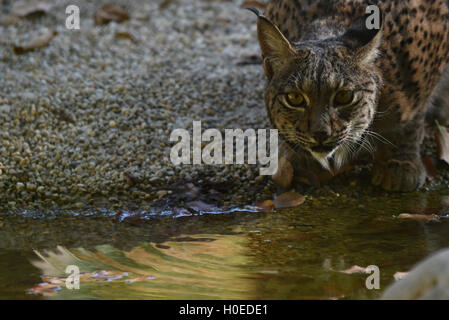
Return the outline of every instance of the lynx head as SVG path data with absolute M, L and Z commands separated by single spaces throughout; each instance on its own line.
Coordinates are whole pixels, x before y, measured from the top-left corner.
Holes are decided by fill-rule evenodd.
M 271 121 L 285 142 L 295 151 L 306 150 L 327 169 L 331 170 L 329 160 L 333 158 L 334 168 L 340 167 L 348 157 L 362 147 L 366 147 L 366 138 L 370 133 L 368 129 L 373 120 L 376 108 L 377 97 L 381 84 L 381 79 L 374 64 L 382 32 L 377 29 L 370 30 L 366 28 L 364 19 L 359 19 L 340 36 L 316 40 L 306 40 L 292 44 L 272 22 L 265 17 L 258 15 L 258 37 L 264 61 L 264 67 L 268 82 L 265 95 L 266 106 Z

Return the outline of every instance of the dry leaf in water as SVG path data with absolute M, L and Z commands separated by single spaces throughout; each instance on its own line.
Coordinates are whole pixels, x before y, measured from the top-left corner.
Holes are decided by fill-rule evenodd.
M 274 174 L 272 178 L 274 182 L 283 188 L 289 188 L 291 185 L 293 178 L 294 174 L 294 170 L 290 162 L 290 161 L 283 157 L 282 156 L 279 160 L 278 169 L 276 173 Z
M 47 30 L 47 31 L 40 35 L 35 37 L 32 39 L 26 44 L 21 46 L 17 45 L 13 48 L 15 54 L 23 54 L 27 52 L 47 46 L 50 42 L 57 34 L 58 33 L 54 30 Z
M 275 201 L 274 199 L 274 204 L 276 209 L 282 209 L 296 207 L 304 203 L 305 201 L 305 197 L 298 193 L 294 192 L 286 192 L 276 197 Z
M 396 272 L 393 276 L 396 281 L 404 279 L 408 274 L 408 272 Z
M 275 208 L 275 204 L 274 203 L 272 200 L 267 200 L 260 203 L 257 203 L 256 206 L 260 212 L 269 213 L 273 212 Z
M 449 129 L 444 126 L 439 125 L 438 121 L 436 124 L 437 128 L 435 133 L 438 150 L 438 154 L 439 158 L 449 164 Z
M 112 21 L 118 22 L 122 22 L 128 20 L 129 20 L 130 16 L 129 14 L 124 7 L 121 6 L 116 4 L 108 4 L 103 6 L 96 12 L 94 16 L 94 20 L 96 25 L 102 25 L 108 23 Z
M 339 271 L 339 272 L 347 274 L 363 274 L 371 272 L 367 269 L 369 268 L 364 268 L 357 265 L 355 265 L 348 269 Z
M 16 1 L 12 6 L 11 12 L 12 14 L 20 17 L 24 17 L 37 13 L 45 13 L 49 11 L 53 6 L 53 5 L 50 1 L 36 0 L 26 0 L 22 1 Z
M 263 9 L 265 8 L 267 4 L 263 2 L 259 1 L 251 0 L 245 0 L 247 1 L 243 1 L 242 5 L 241 3 L 241 8 L 255 7 L 258 8 Z
M 409 219 L 424 222 L 432 222 L 430 221 L 438 222 L 440 221 L 439 217 L 437 215 L 433 214 L 428 215 L 424 214 L 415 214 L 403 213 L 398 216 L 399 219 Z

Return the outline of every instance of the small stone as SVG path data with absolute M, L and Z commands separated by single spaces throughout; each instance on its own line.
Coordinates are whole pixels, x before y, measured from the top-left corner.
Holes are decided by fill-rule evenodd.
M 161 190 L 157 192 L 156 193 L 157 197 L 160 199 L 166 196 L 168 193 L 166 190 Z
M 18 191 L 22 191 L 25 187 L 25 185 L 21 182 L 17 182 L 16 187 L 16 188 Z

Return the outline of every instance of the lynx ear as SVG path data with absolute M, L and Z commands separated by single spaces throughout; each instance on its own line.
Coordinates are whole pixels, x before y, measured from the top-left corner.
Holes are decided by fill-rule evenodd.
M 274 25 L 269 19 L 262 15 L 261 16 L 256 9 L 248 8 L 258 16 L 257 27 L 258 38 L 262 53 L 264 63 L 264 67 L 266 75 L 270 79 L 277 70 L 292 59 L 295 55 L 295 51 L 286 37 L 282 33 L 277 26 Z
M 377 50 L 381 43 L 383 26 L 381 14 L 379 18 L 380 22 L 377 28 L 373 27 L 371 29 L 367 27 L 367 20 L 371 18 L 370 14 L 358 19 L 354 22 L 342 37 L 344 43 L 348 48 L 353 49 L 356 60 L 362 63 L 370 63 L 374 61 L 377 56 L 378 50 Z

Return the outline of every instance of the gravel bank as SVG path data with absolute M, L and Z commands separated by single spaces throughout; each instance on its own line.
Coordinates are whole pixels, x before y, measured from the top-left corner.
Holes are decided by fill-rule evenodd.
M 131 20 L 118 24 L 113 22 L 103 26 L 95 26 L 92 17 L 98 8 L 109 1 L 59 1 L 50 12 L 42 16 L 21 19 L 16 25 L 0 26 L 0 209 L 4 211 L 44 208 L 48 209 L 127 208 L 132 204 L 145 210 L 170 197 L 170 187 L 178 181 L 178 188 L 188 181 L 200 183 L 232 182 L 228 191 L 240 193 L 240 200 L 254 183 L 259 172 L 256 166 L 192 166 L 174 167 L 170 161 L 170 134 L 173 129 L 191 127 L 193 120 L 203 120 L 203 127 L 228 128 L 268 128 L 263 101 L 264 75 L 260 65 L 239 65 L 238 61 L 259 53 L 254 15 L 240 8 L 240 1 L 178 0 L 161 9 L 158 1 L 113 1 L 123 4 L 131 14 Z M 21 55 L 14 54 L 12 48 L 47 29 L 55 29 L 58 33 L 47 47 Z M 81 30 L 66 30 L 65 25 L 65 7 L 76 3 L 81 9 Z M 117 32 L 130 33 L 136 41 L 116 37 Z M 2 9 L 7 14 L 10 4 L 4 2 Z

